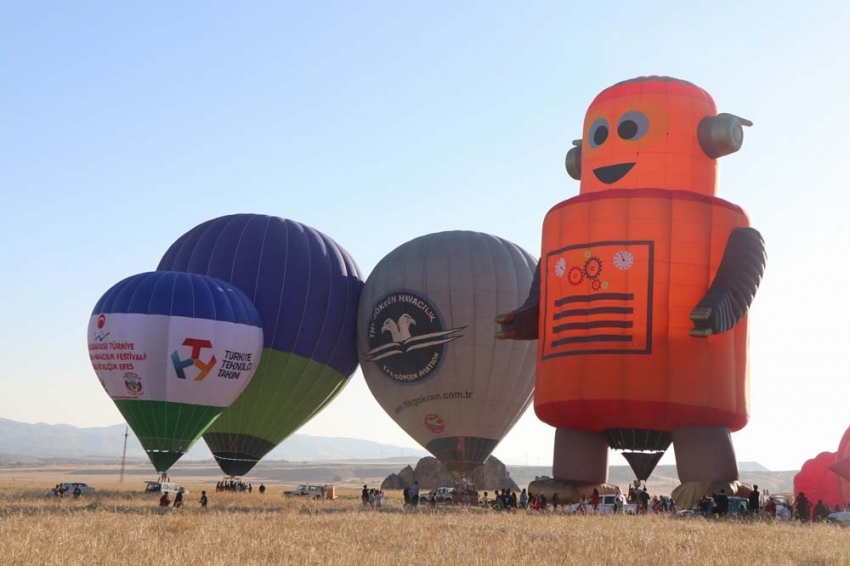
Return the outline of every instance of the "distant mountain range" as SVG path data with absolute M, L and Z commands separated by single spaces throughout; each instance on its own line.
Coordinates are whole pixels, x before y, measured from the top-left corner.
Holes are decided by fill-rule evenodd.
M 46 459 L 55 460 L 121 460 L 123 448 L 125 425 L 116 425 L 104 427 L 79 428 L 70 425 L 30 424 L 0 418 L 0 463 Z M 378 443 L 360 439 L 337 437 L 323 437 L 295 434 L 265 456 L 264 460 L 319 461 L 377 459 L 422 457 L 430 454 L 423 450 Z M 199 440 L 181 460 L 212 460 L 212 455 L 203 440 Z M 147 460 L 145 453 L 134 433 L 130 429 L 127 446 L 127 458 L 133 460 Z
M 71 425 L 31 424 L 0 418 L 0 465 L 18 462 L 23 463 L 35 463 L 39 461 L 119 461 L 122 455 L 125 425 L 115 425 L 104 427 L 79 428 Z M 284 460 L 292 462 L 397 459 L 414 462 L 420 458 L 431 455 L 425 450 L 378 443 L 366 440 L 342 437 L 323 437 L 300 434 L 295 434 L 265 456 L 264 461 Z M 212 455 L 203 440 L 199 440 L 180 462 L 212 460 Z M 128 460 L 147 462 L 147 457 L 134 433 L 129 429 L 127 452 Z M 770 472 L 767 468 L 756 462 L 738 462 L 740 472 Z M 525 466 L 510 466 L 518 469 Z

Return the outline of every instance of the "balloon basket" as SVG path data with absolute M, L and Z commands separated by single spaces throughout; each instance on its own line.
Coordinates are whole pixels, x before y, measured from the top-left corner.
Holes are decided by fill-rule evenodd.
M 225 475 L 222 480 L 218 481 L 216 484 L 216 492 L 229 492 L 248 493 L 252 491 L 252 485 L 241 480 L 241 477 L 237 476 Z

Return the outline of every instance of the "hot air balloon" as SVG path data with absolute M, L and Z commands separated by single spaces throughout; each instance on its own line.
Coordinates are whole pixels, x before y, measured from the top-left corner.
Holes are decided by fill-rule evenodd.
M 804 492 L 807 498 L 812 501 L 820 499 L 833 508 L 837 505 L 843 509 L 850 501 L 850 428 L 848 428 L 840 440 L 837 452 L 822 452 L 812 459 L 806 461 L 799 472 L 794 476 L 794 494 Z
M 839 478 L 839 483 L 844 504 L 850 506 L 850 426 L 843 435 L 839 444 L 839 448 L 836 454 L 836 461 L 830 468 Z
M 240 289 L 251 299 L 259 314 L 264 330 L 263 354 L 254 379 L 238 399 L 203 436 L 224 473 L 234 476 L 244 475 L 266 454 L 320 411 L 342 390 L 357 367 L 356 336 L 356 310 L 363 282 L 356 264 L 342 247 L 321 232 L 295 221 L 257 214 L 235 214 L 214 219 L 196 226 L 173 243 L 161 260 L 157 270 L 185 271 L 217 277 Z
M 804 493 L 809 501 L 816 502 L 821 499 L 831 509 L 837 505 L 843 507 L 844 501 L 841 492 L 840 477 L 828 468 L 836 462 L 836 452 L 822 452 L 812 459 L 805 462 L 800 470 L 793 479 L 794 494 Z
M 467 231 L 451 231 L 422 236 L 397 247 L 379 262 L 366 281 L 358 312 L 358 346 L 363 374 L 374 397 L 394 421 L 458 477 L 465 476 L 483 463 L 529 405 L 532 393 L 535 351 L 533 343 L 502 343 L 493 338 L 492 311 L 511 306 L 526 296 L 531 285 L 536 260 L 516 245 L 495 236 Z
M 158 472 L 166 472 L 236 398 L 251 381 L 261 356 L 263 332 L 258 313 L 244 293 L 224 281 L 200 275 L 170 272 L 152 272 L 131 276 L 111 287 L 95 305 L 88 325 L 88 346 L 92 365 L 102 385 L 139 439 Z
M 764 242 L 741 208 L 716 196 L 717 158 L 740 150 L 747 120 L 728 114 L 718 114 L 710 94 L 687 81 L 651 75 L 621 82 L 601 92 L 586 111 L 583 136 L 567 154 L 567 172 L 580 182 L 580 194 L 552 207 L 544 219 L 539 285 L 525 306 L 499 318 L 502 339 L 539 338 L 534 410 L 540 419 L 556 428 L 554 475 L 569 484 L 599 484 L 607 481 L 608 447 L 624 450 L 638 478 L 646 479 L 672 440 L 680 479 L 698 497 L 712 490 L 712 483 L 737 483 L 738 473 L 730 432 L 741 429 L 748 421 L 747 313 L 766 267 Z M 674 493 L 677 504 L 688 504 Z

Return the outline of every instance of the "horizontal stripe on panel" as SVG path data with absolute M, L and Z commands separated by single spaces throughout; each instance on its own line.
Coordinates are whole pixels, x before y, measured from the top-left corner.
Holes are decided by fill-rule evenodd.
M 633 321 L 611 320 L 603 320 L 601 321 L 596 321 L 577 323 L 571 323 L 559 325 L 553 328 L 553 333 L 558 333 L 573 330 L 584 330 L 596 328 L 633 328 Z
M 593 307 L 595 308 L 577 309 L 571 309 L 558 312 L 553 315 L 553 319 L 556 320 L 567 317 L 576 316 L 591 316 L 601 314 L 633 314 L 635 308 L 631 307 Z
M 632 335 L 591 335 L 589 336 L 582 336 L 562 338 L 551 342 L 551 347 L 555 347 L 570 344 L 601 342 L 630 342 L 634 339 Z
M 591 295 L 577 295 L 564 297 L 560 299 L 555 300 L 555 306 L 557 307 L 572 303 L 595 301 L 613 300 L 622 301 L 629 301 L 634 299 L 634 293 L 598 293 Z

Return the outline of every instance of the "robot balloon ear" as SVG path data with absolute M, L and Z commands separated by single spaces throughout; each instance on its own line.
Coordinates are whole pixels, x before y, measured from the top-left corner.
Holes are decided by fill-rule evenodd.
M 566 169 L 571 178 L 576 180 L 580 180 L 581 172 L 581 140 L 575 140 L 573 143 L 574 147 L 569 150 L 566 156 L 565 163 Z
M 710 116 L 703 119 L 698 126 L 698 141 L 703 151 L 709 158 L 714 159 L 739 151 L 743 143 L 743 126 L 751 127 L 753 123 L 746 119 L 727 113 L 722 113 L 716 116 Z

